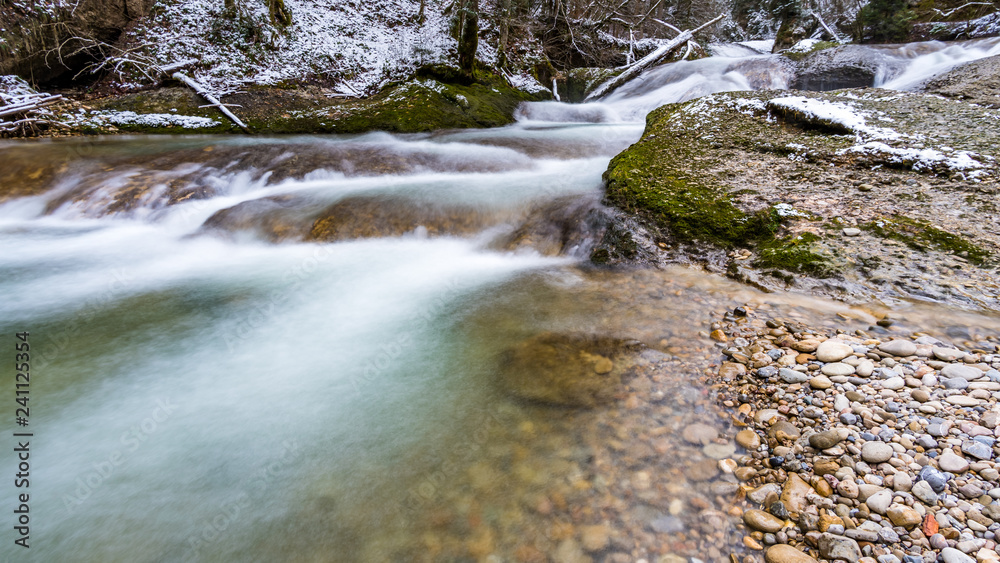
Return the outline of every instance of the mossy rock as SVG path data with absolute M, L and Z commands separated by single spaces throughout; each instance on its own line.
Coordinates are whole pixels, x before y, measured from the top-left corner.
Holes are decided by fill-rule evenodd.
M 863 225 L 863 228 L 881 237 L 900 241 L 917 250 L 934 250 L 962 257 L 974 264 L 982 266 L 994 260 L 994 253 L 974 243 L 961 235 L 951 233 L 933 226 L 930 222 L 897 215 L 896 216 L 881 218 Z

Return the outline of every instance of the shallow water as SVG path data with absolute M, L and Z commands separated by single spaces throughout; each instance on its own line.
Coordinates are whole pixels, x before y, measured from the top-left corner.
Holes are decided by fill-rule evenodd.
M 643 557 L 674 552 L 722 561 L 739 538 L 724 512 L 723 477 L 704 479 L 705 455 L 673 438 L 682 426 L 696 420 L 733 430 L 705 388 L 704 369 L 718 354 L 705 334 L 712 315 L 747 302 L 772 314 L 793 314 L 827 325 L 862 329 L 875 321 L 870 311 L 796 297 L 765 295 L 698 271 L 608 272 L 584 267 L 585 244 L 553 257 L 540 252 L 537 238 L 511 252 L 496 244 L 536 211 L 564 199 L 597 198 L 607 160 L 641 135 L 643 114 L 657 105 L 711 92 L 755 87 L 770 58 L 701 60 L 657 70 L 597 105 L 527 104 L 518 125 L 500 129 L 403 136 L 376 134 L 346 137 L 232 138 L 207 137 L 94 139 L 2 145 L 5 157 L 38 172 L 40 194 L 0 203 L 0 342 L 10 351 L 17 331 L 31 332 L 31 551 L 5 543 L 0 552 L 8 561 L 322 561 L 570 559 L 582 549 L 585 526 L 606 526 L 612 539 L 589 555 Z M 498 359 L 504 350 L 542 332 L 605 335 L 637 340 L 646 347 L 616 402 L 591 410 L 555 408 L 519 401 L 498 383 Z M 363 196 L 417 211 L 414 224 L 353 240 L 310 242 L 304 234 L 329 206 Z M 280 214 L 265 208 L 249 222 L 279 221 L 268 233 L 227 222 L 213 231 L 202 226 L 220 211 L 264 200 L 286 203 Z M 893 313 L 904 323 L 932 327 L 971 325 L 995 329 L 996 320 L 916 307 Z M 471 209 L 487 218 L 467 233 L 446 216 L 437 232 L 420 220 L 420 212 Z M 651 520 L 680 517 L 685 533 L 653 534 Z M 7 452 L 0 470 L 15 474 L 15 459 Z M 14 492 L 8 485 L 1 504 L 9 515 Z

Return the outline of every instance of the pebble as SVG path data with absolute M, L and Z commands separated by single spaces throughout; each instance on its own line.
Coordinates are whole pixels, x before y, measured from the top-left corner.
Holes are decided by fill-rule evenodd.
M 809 380 L 809 384 L 811 388 L 822 390 L 828 389 L 832 387 L 833 383 L 830 378 L 829 378 L 824 375 L 820 375 L 813 378 Z
M 949 364 L 941 369 L 941 375 L 950 378 L 959 377 L 967 380 L 972 381 L 982 378 L 985 374 L 984 372 L 976 368 L 961 364 Z
M 765 554 L 765 563 L 818 563 L 816 559 L 789 545 L 785 544 L 778 544 L 768 548 Z
M 861 551 L 856 541 L 852 539 L 827 533 L 823 533 L 818 540 L 818 546 L 821 557 L 831 560 L 838 559 L 853 563 L 857 563 L 861 557 Z
M 865 502 L 866 506 L 873 512 L 880 514 L 886 514 L 892 500 L 892 494 L 890 491 L 883 489 L 867 498 Z
M 809 442 L 811 446 L 817 449 L 824 450 L 832 447 L 844 440 L 837 430 L 829 430 L 814 434 L 809 437 Z
M 976 560 L 962 552 L 954 548 L 946 547 L 941 550 L 941 558 L 944 563 L 976 563 Z
M 828 339 L 820 344 L 816 349 L 814 354 L 818 360 L 825 363 L 838 362 L 854 354 L 854 350 L 844 342 L 837 339 Z
M 744 429 L 737 433 L 735 439 L 738 444 L 745 449 L 752 451 L 759 449 L 761 444 L 760 436 L 757 433 L 750 429 Z
M 916 344 L 909 340 L 897 339 L 882 343 L 878 345 L 878 349 L 881 351 L 894 356 L 903 357 L 914 355 L 917 351 Z
M 894 525 L 910 529 L 920 524 L 922 521 L 921 515 L 915 510 L 904 505 L 896 504 L 892 504 L 886 512 L 887 515 Z
M 697 423 L 686 426 L 682 432 L 682 436 L 684 440 L 690 443 L 698 445 L 704 445 L 710 443 L 718 437 L 718 431 L 713 427 L 706 424 Z
M 750 528 L 764 532 L 775 533 L 781 530 L 784 526 L 783 520 L 762 510 L 754 509 L 744 511 L 743 518 L 746 525 Z
M 882 442 L 868 442 L 861 448 L 861 453 L 862 459 L 868 463 L 881 463 L 889 460 L 893 455 L 894 451 L 890 445 Z
M 965 459 L 955 454 L 950 450 L 946 450 L 938 459 L 938 467 L 943 470 L 951 473 L 960 474 L 968 470 L 969 466 L 969 462 Z
M 834 362 L 823 365 L 820 371 L 825 375 L 830 376 L 845 376 L 855 374 L 856 368 L 848 364 L 840 362 Z
M 779 378 L 786 383 L 793 384 L 806 382 L 809 378 L 805 373 L 787 368 L 782 368 L 778 370 Z
M 991 447 L 977 440 L 963 442 L 961 449 L 966 454 L 981 460 L 992 460 L 993 452 Z
M 856 237 L 861 234 L 861 230 L 857 228 L 853 227 L 849 227 L 842 229 L 843 235 L 847 237 Z

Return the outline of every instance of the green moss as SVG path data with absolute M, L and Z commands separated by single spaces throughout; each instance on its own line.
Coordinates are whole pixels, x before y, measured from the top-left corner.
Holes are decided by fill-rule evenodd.
M 917 250 L 924 251 L 932 249 L 966 258 L 969 262 L 981 266 L 992 260 L 993 256 L 991 252 L 976 245 L 962 236 L 953 234 L 935 227 L 928 222 L 900 215 L 897 215 L 872 222 L 861 227 L 881 237 L 898 240 Z
M 702 241 L 726 248 L 749 245 L 772 238 L 780 226 L 780 218 L 771 208 L 752 213 L 746 213 L 734 205 L 729 194 L 721 186 L 713 185 L 705 172 L 713 164 L 695 144 L 664 142 L 662 138 L 671 134 L 667 127 L 661 127 L 671 111 L 668 106 L 650 114 L 647 123 L 647 133 L 642 140 L 614 158 L 604 176 L 607 186 L 606 198 L 609 203 L 626 211 L 642 213 L 679 240 L 685 242 Z
M 503 126 L 514 122 L 513 112 L 521 102 L 533 99 L 530 95 L 511 87 L 495 76 L 481 71 L 477 76 L 477 82 L 469 84 L 442 82 L 430 76 L 447 77 L 446 69 L 427 67 L 420 72 L 425 77 L 409 82 L 393 84 L 371 98 L 331 106 L 317 110 L 292 112 L 276 115 L 272 112 L 249 118 L 248 123 L 253 131 L 265 133 L 304 133 L 315 132 L 351 134 L 377 130 L 404 133 L 426 132 L 445 128 L 470 128 Z
M 772 240 L 762 244 L 758 249 L 758 256 L 753 265 L 763 269 L 776 269 L 791 272 L 804 273 L 820 277 L 831 277 L 835 272 L 835 268 L 826 257 L 816 252 L 815 243 L 822 240 L 819 236 L 811 233 L 805 233 L 801 235 Z
M 839 46 L 839 43 L 831 41 L 820 41 L 814 45 L 807 51 L 787 51 L 783 53 L 786 57 L 795 61 L 799 61 L 813 53 L 823 50 Z

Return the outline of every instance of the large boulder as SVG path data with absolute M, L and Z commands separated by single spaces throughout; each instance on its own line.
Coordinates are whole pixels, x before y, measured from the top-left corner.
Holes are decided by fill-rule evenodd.
M 817 91 L 827 91 L 848 88 L 870 87 L 875 85 L 876 77 L 890 78 L 904 69 L 904 62 L 891 59 L 878 50 L 866 46 L 846 45 L 838 47 L 820 50 L 809 54 L 798 62 L 796 76 L 791 86 L 795 89 Z

